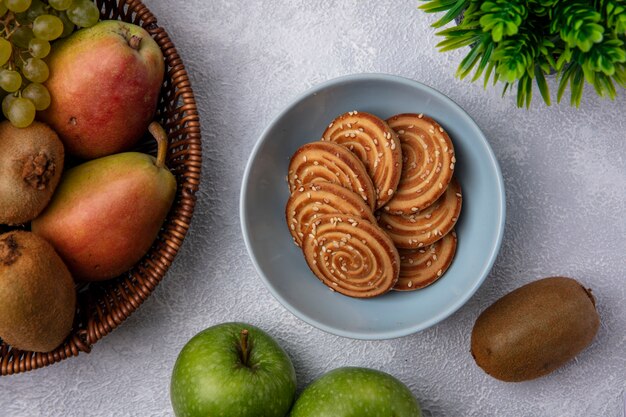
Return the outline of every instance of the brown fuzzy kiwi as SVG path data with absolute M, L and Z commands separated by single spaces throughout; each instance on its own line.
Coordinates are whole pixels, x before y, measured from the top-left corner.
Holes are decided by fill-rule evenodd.
M 501 298 L 481 313 L 474 326 L 471 337 L 471 352 L 477 364 L 487 373 L 493 377 L 503 381 L 516 382 L 533 379 L 550 373 L 574 357 L 590 344 L 598 330 L 600 321 L 591 292 L 574 279 L 561 277 L 551 277 L 532 282 L 517 289 Z
M 14 231 L 0 235 L 0 339 L 17 349 L 40 352 L 48 352 L 59 346 L 68 335 L 72 327 L 76 306 L 76 293 L 73 279 L 64 263 L 48 242 L 32 233 L 23 231 Z
M 14 127 L 9 121 L 2 121 L 0 125 L 0 224 L 18 224 L 25 223 L 35 218 L 46 206 L 49 202 L 55 189 L 59 182 L 64 163 L 64 148 L 56 133 L 44 123 L 34 122 L 28 127 L 22 129 Z

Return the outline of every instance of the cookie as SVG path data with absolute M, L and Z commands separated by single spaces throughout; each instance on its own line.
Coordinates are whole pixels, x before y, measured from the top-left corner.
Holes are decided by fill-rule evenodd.
M 328 182 L 315 182 L 304 186 L 303 192 L 296 190 L 290 197 L 286 206 L 286 219 L 291 234 L 297 246 L 301 246 L 304 235 L 311 222 L 325 214 L 335 214 L 339 213 L 349 215 L 356 220 L 362 218 L 376 224 L 376 220 L 370 208 L 359 195 L 339 185 Z
M 422 210 L 434 203 L 444 192 L 453 176 L 456 160 L 453 145 L 445 130 L 434 120 L 421 114 L 399 114 L 388 119 L 387 123 L 398 135 L 401 145 L 403 162 L 402 167 L 402 173 L 398 187 L 392 199 L 385 205 L 384 210 L 394 214 L 403 214 L 410 215 L 416 210 Z
M 390 200 L 396 191 L 402 171 L 402 159 L 400 143 L 396 134 L 385 121 L 373 115 L 366 113 L 353 111 L 340 116 L 333 121 L 324 132 L 322 139 L 324 141 L 337 143 L 344 146 L 354 153 L 364 164 L 375 186 L 377 199 L 375 208 L 380 208 Z
M 316 182 L 331 182 L 342 186 L 360 195 L 367 204 L 373 209 L 376 203 L 375 188 L 362 162 L 346 148 L 335 143 L 318 141 L 306 144 L 299 148 L 293 156 L 290 162 L 287 179 L 292 193 L 298 190 L 303 192 L 305 185 Z
M 457 243 L 457 238 L 456 233 L 452 231 L 436 242 L 427 247 L 412 250 L 404 249 L 399 249 L 400 261 L 400 274 L 399 279 L 393 289 L 399 291 L 411 291 L 423 288 L 437 281 L 446 271 L 452 263 L 456 251 Z
M 394 215 L 384 211 L 380 212 L 378 223 L 390 237 L 398 248 L 409 249 L 421 248 L 430 245 L 443 237 L 453 228 L 457 221 L 461 210 L 462 202 L 461 188 L 459 183 L 454 177 L 445 192 L 437 201 L 423 211 L 408 215 Z
M 308 229 L 302 244 L 303 251 L 307 264 L 315 275 L 332 290 L 351 297 L 362 298 L 374 297 L 388 292 L 396 283 L 399 277 L 400 263 L 398 252 L 390 238 L 374 223 L 342 214 L 322 216 L 314 221 Z

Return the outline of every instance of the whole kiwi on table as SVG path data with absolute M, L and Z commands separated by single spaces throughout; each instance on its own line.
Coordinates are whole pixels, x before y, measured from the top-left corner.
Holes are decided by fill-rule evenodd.
M 493 377 L 503 381 L 516 382 L 537 378 L 550 373 L 570 360 L 591 343 L 599 328 L 600 321 L 592 291 L 573 279 L 562 277 L 551 277 L 532 282 L 521 287 L 502 297 L 480 314 L 474 326 L 471 337 L 471 352 L 477 364 L 487 373 Z

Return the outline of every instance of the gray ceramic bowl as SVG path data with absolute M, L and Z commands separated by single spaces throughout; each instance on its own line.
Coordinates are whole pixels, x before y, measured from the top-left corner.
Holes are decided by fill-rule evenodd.
M 476 124 L 459 106 L 436 90 L 414 81 L 389 75 L 365 74 L 338 78 L 312 88 L 294 101 L 274 119 L 261 136 L 253 150 L 246 168 L 241 191 L 240 212 L 244 240 L 257 271 L 272 294 L 290 311 L 303 320 L 325 331 L 342 336 L 361 339 L 384 339 L 408 335 L 438 323 L 456 311 L 475 293 L 490 271 L 499 250 L 503 233 L 505 216 L 505 201 L 503 181 L 497 161 L 485 137 Z M 373 299 L 353 299 L 328 290 L 309 270 L 300 250 L 293 243 L 285 222 L 284 209 L 290 193 L 285 179 L 290 158 L 297 148 L 308 142 L 319 140 L 325 128 L 337 115 L 353 110 L 369 112 L 384 118 L 406 112 L 424 113 L 434 118 L 446 129 L 454 144 L 457 158 L 456 175 L 462 185 L 464 197 L 463 209 L 457 226 L 458 248 L 453 264 L 441 279 L 425 289 L 413 292 L 392 292 Z

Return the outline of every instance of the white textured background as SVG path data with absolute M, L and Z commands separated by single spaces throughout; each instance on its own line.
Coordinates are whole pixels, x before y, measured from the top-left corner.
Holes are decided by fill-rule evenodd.
M 189 70 L 201 113 L 204 141 L 204 175 L 193 226 L 173 268 L 153 295 L 124 325 L 93 347 L 93 352 L 35 372 L 0 379 L 0 417 L 71 416 L 171 416 L 168 389 L 170 373 L 177 354 L 188 338 L 208 326 L 224 321 L 243 320 L 264 328 L 281 342 L 294 361 L 300 388 L 329 369 L 345 365 L 369 366 L 392 373 L 407 384 L 424 406 L 426 416 L 597 417 L 622 417 L 622 399 L 626 386 L 626 91 L 614 102 L 598 99 L 588 88 L 579 111 L 562 104 L 547 108 L 536 99 L 530 111 L 516 109 L 513 96 L 501 99 L 499 89 L 487 89 L 453 78 L 463 52 L 440 54 L 435 51 L 436 37 L 429 25 L 435 18 L 416 11 L 418 0 L 237 0 L 149 0 L 145 1 L 171 35 Z M 328 335 L 296 319 L 274 300 L 255 273 L 242 242 L 238 216 L 239 189 L 245 162 L 261 131 L 290 100 L 310 86 L 337 76 L 360 72 L 383 72 L 410 77 L 442 91 L 468 111 L 488 137 L 503 169 L 507 193 L 507 222 L 502 251 L 490 276 L 471 301 L 446 321 L 427 331 L 396 340 L 367 343 Z M 491 379 L 476 367 L 469 353 L 469 336 L 474 321 L 481 310 L 505 293 L 529 281 L 556 273 L 575 277 L 594 289 L 603 323 L 595 342 L 571 363 L 550 376 L 532 382 L 508 384 Z

